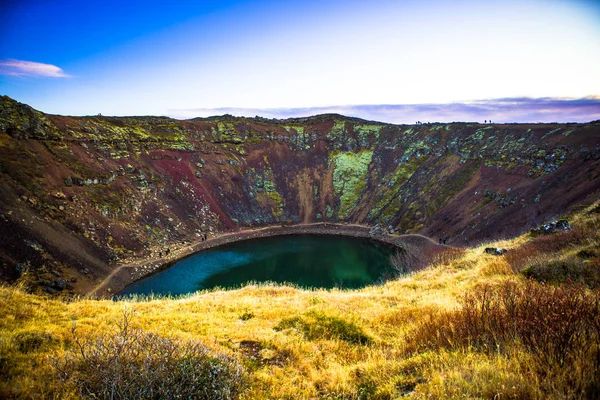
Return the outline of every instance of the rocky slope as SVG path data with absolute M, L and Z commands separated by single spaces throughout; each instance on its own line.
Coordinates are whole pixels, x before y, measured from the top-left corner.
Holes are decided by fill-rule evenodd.
M 217 234 L 250 227 L 317 222 L 345 222 L 372 226 L 378 224 L 397 233 L 419 233 L 457 246 L 521 233 L 582 203 L 589 203 L 600 196 L 600 121 L 584 124 L 490 124 L 466 123 L 407 125 L 391 125 L 334 115 L 282 120 L 225 116 L 181 121 L 163 117 L 69 117 L 44 114 L 4 96 L 0 98 L 0 268 L 2 280 L 12 281 L 25 271 L 33 271 L 56 290 L 69 289 L 84 293 L 112 272 L 116 266 L 137 258 L 149 257 Z

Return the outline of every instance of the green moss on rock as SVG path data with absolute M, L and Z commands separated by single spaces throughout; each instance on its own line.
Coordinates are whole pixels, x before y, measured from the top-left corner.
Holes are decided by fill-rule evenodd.
M 63 137 L 59 132 L 55 125 L 42 113 L 27 105 L 18 102 L 7 96 L 0 96 L 0 130 L 18 139 L 26 139 L 30 138 L 41 139 L 62 139 Z
M 250 169 L 249 180 L 253 195 L 252 197 L 263 207 L 271 211 L 272 215 L 276 218 L 281 218 L 282 215 L 285 208 L 285 201 L 282 195 L 277 190 L 272 171 L 267 164 L 265 169 L 260 172 Z
M 379 135 L 382 128 L 382 125 L 366 124 L 360 124 L 353 127 L 354 132 L 357 133 L 358 138 L 359 142 L 362 146 L 367 146 L 370 139 L 374 138 L 375 139 L 379 139 Z
M 339 199 L 340 204 L 338 212 L 338 218 L 343 219 L 348 218 L 351 212 L 359 201 L 364 190 L 367 184 L 367 179 L 368 168 L 373 155 L 373 150 L 363 150 L 356 153 L 349 152 L 339 153 L 332 156 L 332 161 L 334 170 L 333 179 L 334 190 L 336 195 Z
M 213 127 L 213 136 L 217 143 L 228 143 L 239 144 L 243 143 L 243 139 L 240 136 L 236 127 L 234 123 L 230 122 L 223 122 L 219 121 L 217 124 L 216 131 Z

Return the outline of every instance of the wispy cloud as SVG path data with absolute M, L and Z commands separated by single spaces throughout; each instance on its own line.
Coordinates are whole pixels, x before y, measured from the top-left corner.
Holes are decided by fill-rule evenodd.
M 67 78 L 71 75 L 66 74 L 62 69 L 54 65 L 22 60 L 9 59 L 0 61 L 0 75 L 19 76 L 47 77 L 56 78 Z
M 578 99 L 548 98 L 509 98 L 445 104 L 360 105 L 296 108 L 205 108 L 172 110 L 171 115 L 178 118 L 205 117 L 215 115 L 229 114 L 250 117 L 257 116 L 282 119 L 293 117 L 301 117 L 327 113 L 333 113 L 390 123 L 441 122 L 468 121 L 480 121 L 489 120 L 500 123 L 523 122 L 587 122 L 600 119 L 600 97 L 594 96 Z

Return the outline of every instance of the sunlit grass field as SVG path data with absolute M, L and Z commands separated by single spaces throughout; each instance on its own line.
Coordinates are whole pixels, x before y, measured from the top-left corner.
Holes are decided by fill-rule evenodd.
M 526 235 L 440 255 L 428 268 L 386 283 L 357 290 L 307 290 L 276 284 L 251 284 L 237 290 L 214 290 L 180 298 L 141 298 L 124 301 L 79 299 L 58 300 L 25 293 L 20 287 L 0 287 L 0 398 L 118 398 L 119 382 L 91 382 L 106 368 L 122 373 L 137 364 L 135 378 L 163 363 L 171 362 L 185 374 L 196 373 L 189 361 L 198 354 L 185 351 L 193 344 L 200 345 L 213 364 L 224 367 L 211 375 L 225 388 L 213 396 L 207 392 L 200 398 L 322 398 L 391 399 L 403 397 L 426 398 L 596 398 L 600 397 L 600 245 L 600 204 L 595 204 L 567 217 L 573 230 L 540 236 Z M 158 342 L 169 344 L 153 352 L 163 358 L 148 362 L 148 354 L 136 348 L 122 349 L 135 341 L 153 346 Z M 483 254 L 486 247 L 508 248 L 509 252 L 501 256 Z M 169 393 L 146 389 L 144 397 L 169 398 Z M 152 380 L 173 380 L 175 366 Z M 177 380 L 169 388 L 185 385 L 184 380 Z

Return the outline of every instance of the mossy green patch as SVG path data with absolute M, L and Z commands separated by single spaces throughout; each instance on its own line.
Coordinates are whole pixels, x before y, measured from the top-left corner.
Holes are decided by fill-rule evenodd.
M 305 128 L 302 126 L 283 126 L 284 129 L 289 133 L 295 131 L 297 135 L 303 136 L 305 132 Z
M 336 120 L 333 126 L 330 131 L 326 136 L 328 140 L 334 140 L 339 139 L 345 136 L 347 132 L 346 127 L 346 123 L 343 121 Z
M 334 209 L 329 205 L 327 205 L 326 208 L 326 217 L 328 218 L 332 218 L 334 213 Z
M 217 142 L 224 142 L 228 143 L 239 144 L 243 142 L 243 140 L 240 136 L 236 127 L 234 123 L 230 122 L 224 122 L 218 121 L 216 131 L 213 127 L 213 136 Z
M 142 143 L 149 148 L 156 148 L 189 151 L 195 148 L 188 140 L 186 136 L 187 131 L 178 122 L 163 118 L 155 117 L 133 118 L 110 118 L 94 117 L 92 118 L 83 118 L 77 126 L 72 126 L 67 129 L 68 133 L 75 138 L 90 141 L 107 147 L 108 151 L 112 150 L 116 152 L 118 143 Z
M 368 124 L 354 125 L 353 129 L 357 134 L 359 142 L 363 147 L 368 145 L 371 138 L 378 139 L 382 126 L 380 125 Z
M 34 109 L 29 106 L 18 102 L 7 96 L 0 96 L 0 130 L 16 138 L 55 139 L 62 139 L 63 136 L 52 122 L 42 113 Z
M 421 141 L 412 142 L 409 144 L 402 157 L 402 161 L 407 161 L 414 156 L 416 157 L 420 157 L 424 155 L 427 155 L 431 153 L 431 146 L 423 140 L 419 140 Z
M 444 206 L 452 197 L 464 189 L 468 183 L 479 170 L 479 162 L 471 162 L 460 169 L 447 178 L 445 183 L 441 186 L 433 180 L 425 187 L 424 191 L 431 200 L 427 204 L 426 217 L 434 213 L 440 208 Z
M 249 181 L 251 185 L 253 196 L 259 204 L 271 211 L 272 215 L 276 218 L 281 218 L 282 215 L 285 208 L 285 200 L 277 190 L 272 171 L 265 158 L 266 165 L 264 170 L 260 172 L 251 169 L 249 175 Z
M 367 185 L 367 179 L 368 168 L 373 155 L 373 150 L 363 150 L 356 153 L 348 152 L 335 154 L 332 158 L 334 171 L 333 178 L 334 191 L 340 202 L 338 213 L 338 218 L 343 219 L 347 218 L 360 199 L 363 192 Z
M 476 132 L 469 137 L 471 140 L 475 140 L 479 141 L 482 140 L 485 135 L 487 130 L 489 130 L 493 128 L 492 126 L 488 126 L 488 127 L 477 129 Z

